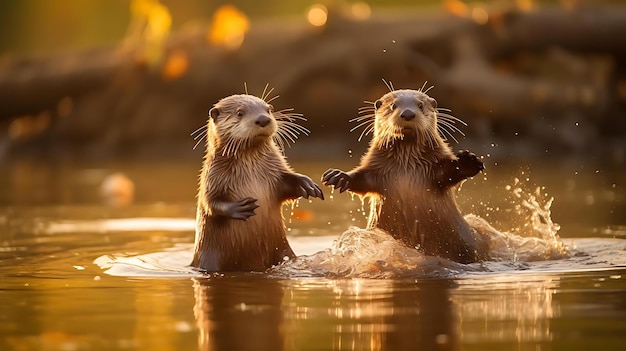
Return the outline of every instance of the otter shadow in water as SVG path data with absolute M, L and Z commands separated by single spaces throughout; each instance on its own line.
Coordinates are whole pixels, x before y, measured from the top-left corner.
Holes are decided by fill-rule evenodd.
M 283 295 L 283 288 L 278 280 L 260 278 L 256 279 L 246 275 L 245 279 L 195 279 L 193 284 L 195 300 L 194 314 L 199 332 L 198 337 L 198 348 L 203 351 L 216 350 L 261 350 L 276 351 L 283 350 L 284 340 L 282 303 Z

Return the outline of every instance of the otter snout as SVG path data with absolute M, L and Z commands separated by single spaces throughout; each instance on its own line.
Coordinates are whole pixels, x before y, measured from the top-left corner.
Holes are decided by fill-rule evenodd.
M 269 117 L 265 115 L 261 115 L 256 119 L 255 124 L 261 127 L 264 127 L 268 125 L 271 121 L 270 117 Z
M 415 112 L 410 109 L 405 109 L 407 110 L 402 111 L 400 115 L 401 118 L 406 121 L 410 121 L 414 119 L 416 116 Z

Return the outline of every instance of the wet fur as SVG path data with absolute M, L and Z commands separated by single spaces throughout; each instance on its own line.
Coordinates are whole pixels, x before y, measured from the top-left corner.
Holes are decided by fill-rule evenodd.
M 487 247 L 482 237 L 466 223 L 455 201 L 454 190 L 457 183 L 481 171 L 483 165 L 474 155 L 466 151 L 455 155 L 438 132 L 436 101 L 424 93 L 413 90 L 398 90 L 388 93 L 376 102 L 373 126 L 374 136 L 366 153 L 362 158 L 359 166 L 348 173 L 331 168 L 323 176 L 324 184 L 363 195 L 369 195 L 379 199 L 378 208 L 370 216 L 378 214 L 378 218 L 370 218 L 370 225 L 383 229 L 410 247 L 416 247 L 427 254 L 446 258 L 463 263 L 475 262 L 486 258 Z M 414 112 L 416 116 L 412 121 L 404 121 L 400 116 L 406 109 Z
M 207 147 L 200 178 L 196 222 L 196 234 L 193 259 L 191 265 L 206 271 L 262 271 L 295 256 L 286 238 L 282 214 L 282 204 L 287 201 L 310 196 L 323 198 L 321 191 L 308 177 L 293 172 L 275 141 L 279 126 L 270 106 L 260 99 L 249 95 L 234 95 L 221 100 L 211 111 L 206 131 Z M 264 127 L 255 126 L 254 119 L 260 116 L 270 117 L 271 121 Z M 240 117 L 235 114 L 243 107 L 245 115 Z

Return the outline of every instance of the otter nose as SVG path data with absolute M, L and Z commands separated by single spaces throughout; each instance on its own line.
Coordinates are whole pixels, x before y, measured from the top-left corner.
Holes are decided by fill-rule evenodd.
M 400 115 L 401 118 L 407 121 L 413 120 L 414 119 L 416 115 L 412 110 L 408 109 L 407 109 L 403 111 L 402 112 Z
M 261 127 L 265 127 L 266 126 L 270 123 L 271 119 L 267 116 L 265 115 L 261 115 L 256 119 L 255 124 Z

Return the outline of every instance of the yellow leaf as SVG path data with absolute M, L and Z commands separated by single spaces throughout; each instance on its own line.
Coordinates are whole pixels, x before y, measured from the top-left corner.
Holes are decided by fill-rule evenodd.
M 164 5 L 160 4 L 156 4 L 150 8 L 148 15 L 148 27 L 150 34 L 157 38 L 164 38 L 169 32 L 171 25 L 171 16 L 168 9 Z
M 468 6 L 463 2 L 459 0 L 445 0 L 444 3 L 444 7 L 446 11 L 453 15 L 460 17 L 464 17 L 468 15 L 469 11 Z
M 244 36 L 249 28 L 249 21 L 247 16 L 232 5 L 227 4 L 222 6 L 217 9 L 213 17 L 211 25 L 207 34 L 207 39 L 209 43 L 216 45 L 221 45 L 231 49 L 237 49 L 243 42 Z
M 167 80 L 173 80 L 178 78 L 184 75 L 187 71 L 189 65 L 187 55 L 184 51 L 174 51 L 168 56 L 166 61 L 162 69 L 162 77 Z

